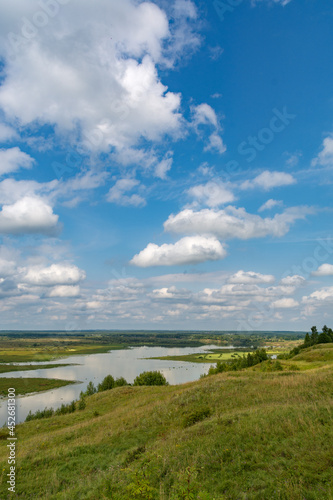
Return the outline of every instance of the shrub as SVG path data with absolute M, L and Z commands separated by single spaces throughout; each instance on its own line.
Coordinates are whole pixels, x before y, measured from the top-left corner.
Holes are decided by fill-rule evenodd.
M 126 386 L 128 385 L 128 382 L 122 377 L 115 379 L 115 387 Z
M 98 392 L 100 392 L 112 389 L 115 387 L 115 381 L 112 375 L 107 375 L 99 385 L 98 383 Z
M 196 423 L 205 419 L 211 415 L 211 411 L 209 407 L 207 406 L 203 406 L 186 415 L 183 421 L 183 427 L 188 427 L 193 425 Z
M 86 407 L 86 403 L 85 396 L 80 394 L 80 399 L 78 403 L 78 409 L 81 410 L 85 409 Z
M 53 408 L 46 408 L 43 410 L 38 410 L 34 413 L 30 412 L 32 411 L 30 410 L 25 420 L 27 422 L 32 420 L 46 418 L 50 417 L 54 415 L 54 411 Z
M 92 381 L 90 381 L 87 386 L 87 388 L 85 394 L 88 396 L 92 395 L 97 392 L 97 390 L 94 385 Z
M 134 381 L 133 385 L 136 386 L 140 386 L 145 385 L 149 386 L 156 385 L 168 385 L 168 383 L 165 378 L 163 374 L 158 371 L 146 371 L 137 376 Z

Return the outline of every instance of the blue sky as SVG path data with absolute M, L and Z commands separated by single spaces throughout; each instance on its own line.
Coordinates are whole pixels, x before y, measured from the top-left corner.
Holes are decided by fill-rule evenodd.
M 0 293 L 1 329 L 132 329 L 307 330 L 313 325 L 332 324 L 333 282 L 332 178 L 333 156 L 332 34 L 333 6 L 328 0 L 189 1 L 79 0 L 15 0 L 0 7 Z

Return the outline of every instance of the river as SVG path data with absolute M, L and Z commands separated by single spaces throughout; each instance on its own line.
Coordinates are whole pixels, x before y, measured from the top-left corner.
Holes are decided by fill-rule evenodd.
M 16 401 L 16 423 L 22 423 L 30 411 L 42 410 L 46 407 L 55 409 L 74 400 L 79 399 L 80 391 L 85 391 L 89 381 L 93 381 L 95 386 L 102 381 L 106 375 L 111 374 L 114 378 L 123 377 L 130 383 L 134 382 L 135 377 L 144 371 L 158 370 L 162 372 L 171 385 L 181 384 L 199 379 L 201 374 L 207 373 L 210 365 L 205 363 L 192 363 L 179 361 L 143 359 L 157 356 L 184 355 L 199 352 L 206 352 L 213 348 L 219 348 L 215 345 L 206 345 L 201 347 L 191 348 L 138 347 L 121 350 L 115 350 L 105 353 L 75 356 L 70 356 L 52 363 L 73 363 L 75 366 L 67 366 L 49 369 L 42 369 L 43 363 L 30 363 L 40 365 L 41 369 L 18 372 L 8 372 L 0 375 L 5 377 L 39 378 L 37 377 L 71 380 L 76 383 L 63 387 L 20 397 Z M 0 399 L 0 425 L 4 425 L 7 419 L 7 404 L 5 399 Z M 44 364 L 52 364 L 51 361 Z

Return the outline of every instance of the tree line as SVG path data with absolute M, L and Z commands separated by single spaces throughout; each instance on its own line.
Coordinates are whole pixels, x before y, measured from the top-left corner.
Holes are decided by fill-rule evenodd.
M 324 325 L 321 333 L 319 333 L 316 326 L 311 326 L 311 333 L 306 333 L 303 344 L 294 348 L 290 352 L 290 357 L 298 354 L 304 349 L 318 344 L 329 343 L 333 343 L 333 330 Z

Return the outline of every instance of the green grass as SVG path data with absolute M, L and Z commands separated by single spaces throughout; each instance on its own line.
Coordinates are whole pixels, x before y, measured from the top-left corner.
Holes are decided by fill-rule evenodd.
M 136 499 L 168 500 L 192 498 L 198 500 L 333 500 L 333 412 L 333 362 L 325 361 L 317 369 L 268 373 L 252 370 L 223 373 L 180 386 L 150 387 L 121 387 L 86 397 L 87 407 L 75 413 L 22 424 L 17 427 L 17 492 L 15 498 L 23 499 L 58 500 Z M 1 499 L 14 498 L 6 493 L 7 462 L 6 432 L 2 429 L 0 444 Z M 284 365 L 305 361 L 281 360 Z
M 26 394 L 36 392 L 44 391 L 60 387 L 70 384 L 73 384 L 73 381 L 69 381 L 57 379 L 33 378 L 0 378 L 0 396 L 7 396 L 8 392 L 8 388 L 14 388 L 17 396 Z
M 238 357 L 239 356 L 241 357 L 248 354 L 253 352 L 253 350 L 237 350 L 239 351 L 231 350 L 220 350 L 214 349 L 214 352 L 210 353 L 195 353 L 186 355 L 172 356 L 163 356 L 159 357 L 147 358 L 145 359 L 155 359 L 166 360 L 181 361 L 199 363 L 214 363 L 218 361 L 229 361 Z M 277 350 L 267 350 L 267 354 L 271 355 L 278 354 L 283 351 Z
M 117 349 L 123 349 L 127 346 L 115 345 L 82 345 L 78 344 L 65 348 L 49 345 L 51 346 L 40 348 L 33 348 L 29 347 L 25 348 L 5 349 L 0 349 L 0 363 L 42 361 L 48 361 L 69 356 L 102 353 Z
M 0 373 L 4 373 L 18 371 L 27 371 L 31 370 L 48 369 L 61 367 L 70 366 L 76 366 L 73 364 L 64 364 L 56 363 L 58 364 L 54 364 L 32 365 L 0 365 Z

